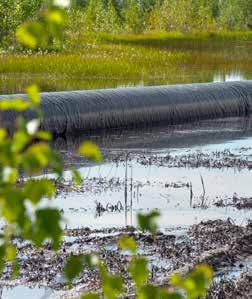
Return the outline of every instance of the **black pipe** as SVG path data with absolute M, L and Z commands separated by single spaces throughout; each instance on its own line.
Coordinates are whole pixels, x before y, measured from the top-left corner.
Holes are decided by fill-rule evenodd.
M 63 92 L 58 92 L 42 93 L 41 107 L 44 117 L 41 127 L 57 135 L 82 131 L 88 131 L 99 130 L 123 127 L 137 127 L 142 125 L 147 126 L 159 123 L 176 124 L 208 119 L 238 116 L 248 116 L 252 111 L 252 81 L 241 81 L 237 82 L 212 83 L 177 85 L 149 87 L 125 88 L 96 90 Z M 17 114 L 12 111 L 8 111 L 0 113 L 0 125 L 8 128 L 12 127 Z M 26 98 L 26 95 L 6 95 L 0 96 L 0 99 L 17 97 Z M 23 114 L 28 119 L 34 118 L 34 114 L 28 111 Z

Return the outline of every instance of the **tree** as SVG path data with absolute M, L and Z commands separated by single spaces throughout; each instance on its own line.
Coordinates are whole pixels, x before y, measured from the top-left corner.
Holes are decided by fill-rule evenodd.
M 132 33 L 142 33 L 145 27 L 145 14 L 142 6 L 140 1 L 136 0 L 128 0 L 123 10 L 123 14 L 125 27 L 127 32 Z
M 116 8 L 113 0 L 108 0 L 106 11 L 105 21 L 104 28 L 106 32 L 115 33 L 119 32 L 121 27 L 121 21 Z
M 85 19 L 86 27 L 88 31 L 95 31 L 93 32 L 105 31 L 104 28 L 104 26 L 106 18 L 106 11 L 104 5 L 103 0 L 90 0 L 87 6 L 85 13 Z

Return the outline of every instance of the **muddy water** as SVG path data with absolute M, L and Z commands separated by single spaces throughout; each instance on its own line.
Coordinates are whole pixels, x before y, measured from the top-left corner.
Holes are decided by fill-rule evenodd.
M 159 225 L 164 229 L 169 229 L 173 227 L 186 227 L 204 220 L 225 219 L 230 218 L 238 224 L 245 224 L 247 220 L 252 218 L 252 210 L 247 208 L 238 209 L 233 203 L 241 198 L 252 198 L 250 161 L 252 161 L 252 150 L 251 143 L 252 139 L 251 118 L 241 119 L 232 119 L 207 121 L 191 125 L 158 128 L 154 130 L 140 130 L 133 132 L 115 132 L 111 135 L 95 136 L 82 136 L 78 139 L 58 140 L 57 147 L 63 149 L 69 166 L 75 165 L 80 171 L 84 178 L 83 184 L 78 188 L 71 188 L 69 171 L 65 171 L 66 185 L 63 191 L 59 192 L 53 203 L 63 211 L 68 227 L 74 228 L 87 226 L 91 228 L 118 227 L 129 225 L 136 225 L 135 219 L 138 212 L 147 212 L 154 209 L 160 210 L 161 216 Z M 85 161 L 75 159 L 69 148 L 78 148 L 79 141 L 89 138 L 100 144 L 105 156 L 104 163 L 97 165 L 87 165 Z M 183 161 L 191 162 L 184 167 Z M 221 200 L 222 205 L 218 205 Z

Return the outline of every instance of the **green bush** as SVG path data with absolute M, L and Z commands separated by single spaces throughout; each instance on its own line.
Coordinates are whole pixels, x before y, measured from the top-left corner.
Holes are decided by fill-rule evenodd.
M 29 19 L 36 17 L 40 12 L 42 6 L 43 0 L 35 0 L 31 1 L 27 0 L 0 0 L 0 44 L 10 44 L 14 42 L 16 28 L 23 22 Z

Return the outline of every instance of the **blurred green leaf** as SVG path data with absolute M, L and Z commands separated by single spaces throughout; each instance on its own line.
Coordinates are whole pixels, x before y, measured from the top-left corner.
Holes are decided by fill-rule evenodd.
M 142 286 L 147 282 L 149 273 L 147 260 L 145 258 L 141 257 L 136 257 L 132 259 L 132 260 L 129 267 L 129 271 L 135 283 L 138 288 Z
M 72 282 L 75 278 L 77 278 L 82 271 L 83 269 L 83 257 L 82 255 L 78 256 L 73 255 L 69 257 L 65 265 L 64 270 L 65 275 L 68 280 L 68 281 Z
M 17 253 L 16 251 L 16 247 L 13 245 L 9 245 L 6 249 L 6 259 L 9 261 L 14 261 L 16 258 Z
M 97 266 L 99 262 L 99 260 L 96 255 L 90 254 L 83 254 L 81 255 L 72 255 L 67 261 L 64 268 L 64 272 L 67 279 L 71 282 L 76 278 L 78 277 L 81 272 L 85 267 L 92 268 Z
M 63 169 L 63 162 L 61 154 L 55 151 L 51 151 L 50 154 L 50 165 L 52 169 L 58 176 L 60 178 L 62 177 Z
M 133 253 L 131 254 L 136 254 L 137 249 L 137 245 L 135 240 L 131 237 L 127 236 L 124 236 L 120 238 L 118 242 L 118 245 L 120 249 L 124 250 L 126 249 L 131 251 Z
M 28 143 L 29 143 L 31 139 L 30 136 L 24 131 L 20 131 L 20 130 L 16 132 L 13 137 L 12 142 L 11 150 L 14 152 L 18 152 L 23 150 Z
M 18 170 L 15 168 L 8 167 L 4 167 L 3 170 L 3 182 L 8 183 L 12 183 L 12 184 L 16 183 L 16 182 L 18 178 Z
M 5 264 L 5 255 L 6 249 L 4 244 L 2 245 L 0 245 L 0 272 L 2 272 Z
M 34 144 L 29 147 L 24 154 L 22 162 L 25 172 L 31 174 L 29 173 L 34 173 L 34 174 L 38 173 L 44 168 L 48 166 L 50 162 L 52 157 L 52 153 L 50 148 L 48 144 L 42 143 L 37 143 L 39 144 Z
M 3 141 L 5 141 L 3 140 L 7 137 L 7 133 L 5 129 L 1 128 L 0 129 L 0 143 Z
M 100 268 L 100 272 L 102 283 L 102 288 L 104 296 L 107 299 L 116 299 L 121 295 L 124 293 L 124 286 L 122 277 L 121 277 L 118 275 L 111 275 L 107 270 L 104 265 L 100 265 L 99 270 Z
M 21 99 L 15 98 L 17 99 L 12 99 L 8 100 L 6 99 L 1 99 L 0 102 L 0 110 L 4 110 L 3 111 L 7 110 L 11 110 L 22 111 L 26 110 L 30 107 L 30 103 L 29 102 L 22 99 Z
M 38 86 L 34 84 L 34 85 L 29 86 L 26 90 L 27 93 L 29 98 L 30 98 L 31 102 L 35 105 L 39 105 L 41 100 L 40 93 Z
M 167 290 L 163 288 L 148 284 L 147 284 L 140 289 L 136 297 L 138 299 L 182 299 L 184 298 L 180 295 L 176 293 L 171 293 Z
M 55 185 L 53 181 L 48 179 L 42 178 L 43 179 L 35 180 L 30 180 L 25 183 L 24 187 L 24 191 L 26 198 L 30 200 L 32 203 L 37 204 L 43 197 L 47 197 L 50 198 L 54 196 L 55 192 Z
M 87 141 L 87 142 L 82 143 L 80 147 L 79 152 L 80 154 L 97 162 L 101 162 L 102 160 L 102 155 L 98 146 L 92 142 Z
M 20 156 L 16 153 L 12 151 L 12 145 L 10 141 L 9 140 L 3 143 L 0 143 L 0 162 L 2 167 L 7 167 L 16 168 L 18 165 Z
M 62 230 L 60 226 L 61 219 L 61 215 L 59 209 L 46 208 L 44 209 L 40 209 L 36 211 L 36 219 L 34 225 L 34 229 L 33 240 L 37 246 L 41 246 L 42 245 L 44 241 L 48 239 L 52 241 L 52 242 L 53 249 L 57 250 L 59 247 L 62 234 Z
M 20 43 L 30 48 L 34 49 L 38 47 L 39 47 L 43 48 L 47 46 L 48 42 L 48 37 L 45 26 L 42 22 L 34 21 L 36 22 L 31 22 L 24 24 L 20 25 L 17 30 L 16 33 L 17 38 Z
M 72 173 L 74 182 L 78 185 L 80 185 L 82 181 L 82 178 L 80 172 L 76 169 L 72 169 Z
M 61 25 L 65 22 L 66 16 L 63 10 L 59 9 L 50 9 L 45 13 L 45 17 L 48 22 L 57 25 Z
M 12 273 L 11 278 L 14 279 L 18 277 L 20 271 L 20 267 L 17 259 L 15 259 L 14 261 L 13 259 L 12 266 Z
M 194 270 L 193 270 L 184 277 L 183 277 L 178 273 L 173 274 L 170 279 L 171 284 L 177 287 L 182 289 L 186 292 L 187 296 L 188 299 L 195 299 L 206 296 L 206 291 L 212 281 L 213 273 L 212 269 L 207 265 L 203 264 L 196 266 Z
M 16 222 L 20 224 L 22 224 L 24 220 L 25 211 L 24 202 L 24 195 L 22 191 L 18 190 L 13 187 L 8 187 L 0 189 L 0 210 L 3 217 L 9 222 Z
M 43 141 L 50 141 L 52 140 L 52 136 L 51 133 L 50 133 L 46 131 L 38 131 L 36 134 L 36 138 Z
M 151 234 L 155 234 L 157 231 L 158 226 L 157 225 L 156 220 L 160 215 L 161 214 L 157 211 L 153 211 L 147 214 L 143 214 L 139 213 L 137 216 L 138 223 L 139 227 L 141 230 L 150 232 Z

